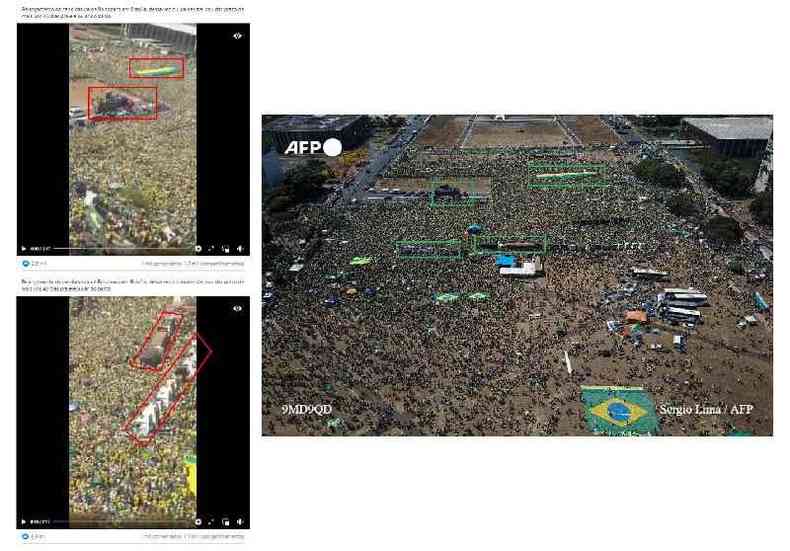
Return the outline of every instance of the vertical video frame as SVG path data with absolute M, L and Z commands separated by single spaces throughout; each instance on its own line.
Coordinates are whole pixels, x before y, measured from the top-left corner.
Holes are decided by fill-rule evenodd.
M 134 25 L 69 25 L 69 247 L 83 251 L 127 250 L 146 251 L 169 250 L 191 255 L 196 245 L 196 169 L 197 91 L 198 67 L 194 52 L 198 46 L 196 32 L 173 34 L 181 42 L 169 44 L 137 32 Z
M 191 527 L 197 515 L 196 424 L 195 393 L 189 391 L 197 382 L 198 369 L 195 297 L 176 297 L 165 305 L 159 298 L 125 298 L 99 299 L 88 297 L 74 297 L 69 300 L 69 524 L 73 527 L 90 526 L 95 523 L 108 526 L 138 523 L 171 527 Z M 132 354 L 117 342 L 140 342 L 140 348 Z M 122 421 L 118 414 L 120 408 L 130 413 Z
M 133 24 L 18 24 L 18 94 L 20 99 L 18 129 L 18 254 L 30 255 L 249 255 L 249 24 Z M 41 193 L 40 185 L 48 185 L 48 193 Z M 230 94 L 233 98 L 233 110 L 228 109 Z
M 19 335 L 18 394 L 20 398 L 18 437 L 18 495 L 19 525 L 31 528 L 247 528 L 249 524 L 249 421 L 245 397 L 249 388 L 246 365 L 249 338 L 248 299 L 228 297 L 80 297 L 64 298 L 22 298 L 18 300 Z M 53 345 L 43 352 L 35 347 L 39 338 L 48 338 Z

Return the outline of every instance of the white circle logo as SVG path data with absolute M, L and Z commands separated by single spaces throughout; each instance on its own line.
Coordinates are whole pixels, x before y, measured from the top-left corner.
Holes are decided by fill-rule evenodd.
M 342 145 L 339 139 L 333 138 L 328 138 L 323 144 L 323 150 L 324 154 L 330 157 L 335 157 L 341 154 L 342 150 Z

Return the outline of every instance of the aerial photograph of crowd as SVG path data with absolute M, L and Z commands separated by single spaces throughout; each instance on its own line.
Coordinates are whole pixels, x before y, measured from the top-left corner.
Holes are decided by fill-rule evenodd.
M 773 433 L 773 255 L 772 251 L 773 119 L 768 115 L 268 115 L 263 117 L 263 435 L 455 435 L 759 436 Z
M 92 528 L 187 528 L 195 526 L 197 488 L 196 419 L 194 379 L 196 352 L 189 337 L 194 334 L 196 322 L 195 299 L 191 297 L 73 297 L 69 305 L 69 522 L 71 527 Z
M 196 27 L 185 25 L 129 25 L 97 25 L 70 25 L 69 88 L 69 246 L 72 254 L 108 255 L 123 254 L 193 254 L 196 241 L 196 67 L 194 55 Z

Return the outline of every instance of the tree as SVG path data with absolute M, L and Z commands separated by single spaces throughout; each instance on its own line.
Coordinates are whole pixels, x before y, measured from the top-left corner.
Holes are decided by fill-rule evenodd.
M 272 212 L 281 212 L 287 209 L 291 206 L 291 201 L 289 197 L 282 195 L 275 197 L 269 202 L 269 210 Z
M 759 223 L 770 227 L 773 223 L 773 195 L 771 189 L 769 189 L 758 194 L 749 206 L 750 211 L 755 220 Z
M 319 159 L 312 159 L 291 169 L 286 174 L 282 186 L 273 192 L 268 201 L 268 210 L 272 213 L 283 214 L 291 207 L 320 193 L 323 185 L 330 179 L 330 171 L 326 163 Z
M 406 122 L 406 118 L 398 115 L 390 115 L 387 119 L 387 124 L 391 129 L 396 129 L 404 125 Z
M 682 115 L 657 115 L 656 118 L 659 124 L 663 126 L 676 126 L 680 124 L 683 117 Z
M 269 226 L 265 220 L 263 221 L 262 236 L 262 241 L 264 245 L 271 242 L 273 238 L 273 235 Z
M 731 160 L 723 160 L 719 159 L 706 162 L 702 165 L 701 175 L 704 181 L 715 190 L 725 196 L 737 198 L 747 196 L 753 184 L 752 179 L 742 173 L 737 163 Z
M 310 159 L 305 163 L 295 167 L 288 171 L 284 180 L 284 186 L 295 200 L 300 201 L 318 192 L 323 184 L 329 179 L 329 170 L 325 161 L 317 159 Z
M 661 161 L 653 159 L 644 159 L 637 164 L 633 170 L 634 174 L 640 179 L 649 183 L 675 188 L 682 187 L 685 183 L 685 177 L 683 173 L 671 164 Z
M 643 117 L 639 123 L 646 127 L 671 127 L 679 125 L 684 115 L 653 115 L 648 117 Z
M 370 127 L 375 128 L 386 128 L 394 130 L 402 126 L 406 123 L 406 118 L 399 115 L 383 115 L 378 117 L 368 118 L 367 122 Z
M 724 244 L 731 244 L 738 243 L 743 237 L 743 231 L 738 222 L 734 219 L 730 217 L 717 215 L 710 218 L 702 228 L 707 238 L 712 242 Z
M 677 216 L 688 218 L 697 215 L 699 211 L 698 208 L 697 203 L 694 198 L 690 193 L 681 193 L 672 196 L 667 202 L 667 208 L 669 212 Z

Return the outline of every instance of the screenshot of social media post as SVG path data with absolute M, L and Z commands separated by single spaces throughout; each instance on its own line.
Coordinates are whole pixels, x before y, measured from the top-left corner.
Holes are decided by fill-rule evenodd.
M 17 299 L 17 528 L 30 531 L 54 529 L 189 529 L 236 530 L 249 528 L 250 497 L 249 352 L 249 301 L 248 297 L 160 296 L 69 297 L 21 297 Z M 48 540 L 59 537 L 49 532 Z
M 263 221 L 263 435 L 584 436 L 769 436 L 773 434 L 773 117 L 769 115 L 555 115 L 270 115 L 262 119 Z
M 249 280 L 250 258 L 245 256 L 226 257 L 206 256 L 159 256 L 147 257 L 127 256 L 113 257 L 111 269 L 106 266 L 104 257 L 44 256 L 24 256 L 17 259 L 17 296 L 46 296 L 79 295 L 92 296 L 177 294 L 206 296 L 249 294 Z
M 17 255 L 140 255 L 249 255 L 250 159 L 250 25 L 245 23 L 183 23 L 23 23 L 17 25 L 18 104 Z

